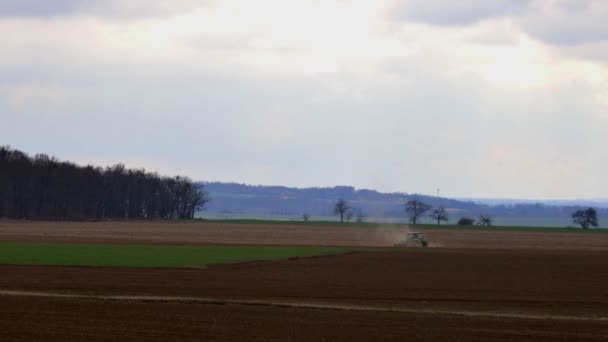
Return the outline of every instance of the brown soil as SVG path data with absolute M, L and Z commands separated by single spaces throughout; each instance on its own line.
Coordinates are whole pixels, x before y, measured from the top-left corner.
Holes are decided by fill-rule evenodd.
M 222 341 L 445 341 L 602 341 L 608 337 L 608 325 L 595 322 L 526 320 L 486 318 L 473 318 L 445 315 L 408 314 L 385 312 L 366 312 L 281 308 L 269 308 L 261 306 L 221 305 L 198 305 L 178 303 L 154 303 L 95 301 L 88 300 L 70 301 L 51 299 L 39 299 L 7 298 L 0 298 L 0 326 L 3 341 Z
M 258 224 L 150 221 L 130 222 L 51 222 L 5 221 L 0 220 L 0 241 L 48 241 L 106 243 L 169 244 L 271 245 L 332 246 L 353 246 L 384 247 L 391 246 L 403 240 L 410 228 L 382 227 L 378 228 L 339 226 L 311 226 L 287 224 L 276 224 L 268 225 Z M 535 249 L 597 251 L 608 251 L 608 234 L 546 233 L 540 232 L 424 229 L 417 229 L 424 233 L 431 247 L 456 248 L 505 249 Z
M 542 233 L 424 230 L 431 242 L 453 248 L 399 249 L 323 257 L 211 266 L 203 269 L 142 269 L 82 267 L 0 266 L 0 341 L 100 341 L 131 340 L 157 341 L 176 340 L 247 341 L 354 341 L 393 340 L 436 341 L 451 340 L 474 341 L 543 341 L 568 340 L 599 341 L 608 339 L 608 250 L 604 235 Z M 232 242 L 268 244 L 284 241 L 288 244 L 306 244 L 321 240 L 330 245 L 340 245 L 340 234 L 348 237 L 349 228 L 310 227 L 299 232 L 300 226 L 213 225 L 157 223 L 153 224 L 77 223 L 62 224 L 28 223 L 19 227 L 4 222 L 0 227 L 0 240 L 48 241 L 47 230 L 56 241 L 81 241 L 152 242 L 169 237 L 169 242 L 180 243 L 209 240 L 214 243 L 228 243 L 230 235 L 240 232 L 244 238 L 232 237 Z M 376 240 L 367 244 L 367 237 L 358 233 L 343 245 L 382 245 Z M 105 235 L 104 226 L 123 232 L 116 237 Z M 36 297 L 23 292 L 41 292 L 52 297 Z M 57 294 L 68 294 L 72 297 L 53 297 Z M 297 243 L 302 235 L 306 243 Z
M 0 328 L 3 341 L 246 341 L 472 341 L 602 341 L 608 337 L 608 325 L 595 322 L 526 320 L 487 318 L 475 318 L 446 315 L 434 315 L 380 312 L 367 312 L 282 308 L 270 308 L 262 306 L 224 305 L 204 305 L 177 303 L 152 303 L 99 301 L 91 300 L 69 301 L 58 299 L 36 299 L 0 297 Z
M 55 331 L 58 340 L 78 340 L 90 336 L 140 336 L 142 340 L 197 338 L 211 336 L 218 340 L 237 341 L 246 336 L 258 336 L 272 340 L 318 340 L 324 337 L 328 340 L 398 340 L 400 335 L 415 340 L 444 340 L 451 337 L 466 340 L 571 340 L 600 340 L 608 338 L 608 321 L 576 319 L 608 318 L 608 272 L 605 266 L 607 252 L 524 251 L 490 250 L 409 249 L 393 252 L 372 252 L 329 257 L 297 259 L 283 261 L 212 266 L 205 269 L 130 269 L 78 267 L 0 266 L 0 288 L 4 290 L 35 291 L 91 295 L 204 297 L 232 303 L 259 301 L 257 305 L 214 305 L 193 301 L 117 300 L 0 296 L 4 316 L 0 321 L 10 325 L 13 336 L 28 340 L 43 332 Z M 331 307 L 325 310 L 297 307 L 287 307 L 267 304 L 278 303 L 312 304 Z M 361 311 L 330 309 L 339 305 L 373 307 L 375 311 Z M 48 319 L 25 319 L 14 312 L 35 317 L 41 309 Z M 76 330 L 57 328 L 66 325 Z M 123 322 L 129 316 L 129 325 Z
M 155 244 L 208 244 L 251 245 L 352 246 L 367 246 L 372 247 L 391 246 L 398 241 L 404 239 L 408 228 L 378 228 L 335 226 L 310 226 L 287 224 L 277 224 L 267 225 L 257 224 L 153 221 L 127 222 L 41 222 L 19 221 L 0 221 L 0 241 L 47 241 Z
M 501 231 L 459 230 L 433 229 L 421 229 L 425 236 L 430 242 L 430 247 L 459 248 L 506 249 L 534 249 L 559 250 L 602 251 L 608 251 L 608 233 L 604 234 L 576 233 L 546 232 Z

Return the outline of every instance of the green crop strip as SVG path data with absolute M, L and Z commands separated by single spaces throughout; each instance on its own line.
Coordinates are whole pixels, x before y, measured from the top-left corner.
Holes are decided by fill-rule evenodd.
M 148 245 L 114 245 L 92 244 L 46 243 L 32 243 L 0 242 L 0 264 L 27 265 L 95 266 L 120 267 L 194 267 L 212 264 L 232 263 L 250 261 L 284 259 L 325 255 L 340 254 L 364 249 L 320 247 L 230 246 L 170 246 Z

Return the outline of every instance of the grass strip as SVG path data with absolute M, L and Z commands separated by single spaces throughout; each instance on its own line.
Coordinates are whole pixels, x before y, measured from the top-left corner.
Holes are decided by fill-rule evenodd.
M 232 263 L 249 261 L 274 260 L 325 255 L 340 254 L 363 249 L 323 247 L 240 246 L 182 246 L 136 245 L 87 244 L 59 243 L 38 243 L 0 242 L 0 264 L 25 265 L 95 266 L 120 267 L 197 267 L 212 264 Z

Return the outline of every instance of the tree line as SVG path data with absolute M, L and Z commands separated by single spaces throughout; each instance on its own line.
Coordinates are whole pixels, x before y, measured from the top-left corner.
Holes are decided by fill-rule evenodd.
M 440 225 L 442 221 L 449 221 L 448 213 L 445 207 L 441 206 L 435 207 L 417 199 L 411 199 L 405 203 L 404 208 L 410 222 L 415 225 L 426 215 L 435 221 Z M 585 229 L 599 226 L 599 221 L 597 216 L 597 212 L 595 208 L 588 208 L 586 209 L 580 209 L 571 214 L 574 223 L 579 225 Z M 343 199 L 339 199 L 334 206 L 334 214 L 339 216 L 341 222 L 344 222 L 345 216 L 349 223 L 352 216 L 352 208 L 348 202 Z M 488 227 L 492 226 L 494 222 L 493 216 L 485 214 L 481 214 L 477 220 L 467 217 L 461 217 L 458 221 L 457 225 L 471 225 L 475 224 Z M 308 221 L 308 216 L 305 220 Z
M 80 166 L 68 161 L 62 161 L 44 154 L 38 154 L 32 157 L 25 153 L 6 146 L 0 146 L 0 217 L 18 219 L 82 220 L 95 219 L 192 219 L 195 212 L 203 209 L 209 198 L 203 188 L 193 183 L 189 178 L 180 176 L 172 177 L 160 176 L 156 173 L 147 172 L 143 169 L 126 169 L 124 165 L 120 164 L 104 168 L 93 166 Z

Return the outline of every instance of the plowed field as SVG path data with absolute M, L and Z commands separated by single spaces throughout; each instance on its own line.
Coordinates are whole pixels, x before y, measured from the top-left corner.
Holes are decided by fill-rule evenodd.
M 285 260 L 208 266 L 204 268 L 176 268 L 154 269 L 0 265 L 0 341 L 113 341 L 117 340 L 174 341 L 375 341 L 440 341 L 451 340 L 474 341 L 608 341 L 608 247 L 603 234 L 572 234 L 574 243 L 568 245 L 569 234 L 555 233 L 495 232 L 479 235 L 470 231 L 425 231 L 433 243 L 447 246 L 443 248 L 388 250 Z M 172 242 L 195 243 L 158 227 L 146 228 L 140 222 L 119 238 L 99 235 L 101 229 L 95 224 L 76 237 L 74 233 L 44 235 L 44 223 L 20 230 L 5 223 L 0 226 L 0 239 L 35 241 L 131 242 L 135 241 L 164 242 L 164 236 L 173 236 Z M 233 243 L 280 241 L 297 245 L 294 236 L 306 235 L 304 246 L 323 240 L 325 227 L 313 227 L 291 234 L 296 227 L 257 226 L 244 242 L 233 236 Z M 231 229 L 246 230 L 248 225 L 207 226 L 209 243 L 225 243 Z M 367 246 L 363 231 L 343 245 Z M 339 242 L 338 234 L 348 234 L 349 227 L 334 227 L 329 230 Z M 145 232 L 155 228 L 157 236 L 149 237 Z M 57 230 L 65 225 L 49 224 Z

